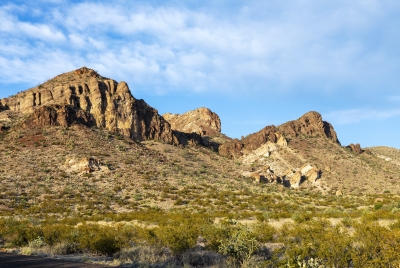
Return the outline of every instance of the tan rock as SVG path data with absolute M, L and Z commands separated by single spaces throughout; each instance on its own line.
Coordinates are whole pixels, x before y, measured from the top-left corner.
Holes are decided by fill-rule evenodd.
M 259 172 L 254 172 L 250 174 L 251 178 L 252 178 L 254 183 L 260 183 L 261 181 L 261 176 Z
M 344 193 L 340 190 L 337 190 L 336 192 L 336 196 L 342 196 L 343 194 Z
M 167 113 L 163 115 L 164 119 L 170 123 L 172 129 L 187 133 L 196 133 L 202 136 L 209 136 L 213 137 L 221 133 L 221 123 L 220 119 L 218 115 L 207 108 L 199 108 L 194 110 L 187 112 L 181 115 L 175 114 Z
M 313 168 L 307 171 L 305 175 L 308 181 L 313 182 L 311 183 L 315 183 L 318 178 L 319 180 L 320 176 L 320 171 L 315 167 L 313 167 Z
M 278 139 L 277 144 L 282 147 L 287 147 L 288 144 L 286 138 L 285 140 L 284 136 L 282 136 Z
M 297 172 L 291 176 L 289 180 L 290 184 L 291 189 L 292 188 L 296 188 L 299 187 L 304 177 L 303 176 L 299 170 L 298 172 Z
M 306 175 L 309 171 L 313 169 L 313 166 L 309 165 L 310 164 L 306 164 L 304 165 L 300 168 L 300 172 L 302 176 Z
M 325 169 L 325 171 L 330 171 L 331 169 L 331 167 L 330 166 L 326 166 Z
M 104 171 L 108 170 L 108 167 L 104 166 L 102 166 L 100 162 L 96 159 L 92 158 L 84 158 L 80 160 L 77 160 L 73 158 L 69 159 L 67 159 L 65 165 L 67 173 L 68 172 L 85 173 L 89 173 L 102 170 Z
M 128 86 L 125 82 L 118 82 L 101 76 L 92 69 L 83 67 L 71 72 L 62 74 L 37 87 L 20 93 L 12 97 L 1 100 L 1 109 L 7 108 L 25 114 L 32 114 L 27 125 L 32 126 L 36 124 L 69 125 L 77 122 L 73 118 L 85 118 L 85 124 L 102 128 L 123 134 L 137 140 L 156 139 L 172 144 L 178 144 L 178 140 L 173 133 L 169 123 L 160 116 L 157 111 L 142 100 L 137 100 L 132 96 Z

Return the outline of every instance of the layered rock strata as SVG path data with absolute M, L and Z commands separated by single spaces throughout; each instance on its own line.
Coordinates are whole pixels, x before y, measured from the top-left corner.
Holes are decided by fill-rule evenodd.
M 123 82 L 118 83 L 114 80 L 101 76 L 96 71 L 83 67 L 74 71 L 62 74 L 36 87 L 0 101 L 1 102 L 0 111 L 6 109 L 20 112 L 24 114 L 31 114 L 26 124 L 30 126 L 35 125 L 69 125 L 75 122 L 79 122 L 86 125 L 99 127 L 125 135 L 137 140 L 153 139 L 172 144 L 178 144 L 178 139 L 173 133 L 169 123 L 159 114 L 157 110 L 149 106 L 145 101 L 136 99 L 132 95 L 127 84 Z
M 209 136 L 213 137 L 221 133 L 221 123 L 220 119 L 218 115 L 207 108 L 202 107 L 185 113 L 181 115 L 177 114 L 167 113 L 163 115 L 163 118 L 168 121 L 173 129 L 181 132 L 188 133 L 195 133 L 201 136 Z

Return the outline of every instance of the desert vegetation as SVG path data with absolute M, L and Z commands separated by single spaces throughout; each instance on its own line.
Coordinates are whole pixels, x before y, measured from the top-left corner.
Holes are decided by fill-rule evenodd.
M 0 124 L 0 246 L 2 250 L 49 256 L 82 256 L 85 261 L 90 256 L 103 256 L 105 264 L 124 267 L 400 267 L 399 243 L 400 237 L 399 152 L 393 148 L 377 147 L 361 153 L 339 144 L 335 135 L 325 137 L 321 129 L 313 128 L 307 116 L 278 128 L 271 126 L 239 140 L 233 140 L 219 133 L 220 125 L 210 133 L 218 132 L 209 145 L 200 143 L 208 140 L 202 129 L 195 135 L 180 133 L 178 137 L 187 139 L 185 145 L 174 139 L 176 132 L 149 106 L 141 119 L 157 118 L 149 123 L 161 123 L 144 127 L 140 137 L 135 140 L 123 128 L 112 131 L 89 124 L 90 114 L 82 114 L 79 106 L 65 105 L 77 117 L 87 115 L 89 119 L 82 124 L 74 122 L 54 123 L 52 117 L 47 118 L 54 125 L 42 123 L 47 110 L 43 108 L 35 117 L 9 110 L 1 112 Z M 284 174 L 294 174 L 305 164 L 311 165 L 319 175 L 312 180 L 304 175 L 300 188 L 290 188 L 282 182 Z M 274 182 L 261 180 L 259 170 L 279 174 Z M 225 149 L 226 158 L 218 153 L 219 142 L 228 144 Z M 311 112 L 315 122 L 322 123 L 319 113 Z M 48 110 L 62 118 L 64 109 Z M 264 144 L 268 147 L 258 155 L 253 152 Z M 163 128 L 166 139 L 153 140 L 149 137 L 159 137 Z M 248 154 L 242 157 L 240 148 L 246 148 Z M 67 74 L 63 79 L 71 79 L 77 75 Z M 258 174 L 258 179 L 244 174 Z

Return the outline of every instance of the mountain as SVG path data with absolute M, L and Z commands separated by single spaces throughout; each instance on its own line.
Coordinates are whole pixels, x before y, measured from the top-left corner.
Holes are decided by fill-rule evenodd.
M 93 70 L 84 67 L 77 70 L 60 75 L 38 86 L 0 101 L 0 249 L 31 254 L 65 255 L 74 253 L 74 258 L 87 259 L 89 254 L 114 256 L 106 262 L 111 265 L 145 267 L 281 267 L 294 264 L 333 267 L 355 267 L 396 266 L 400 257 L 398 253 L 400 205 L 400 150 L 387 147 L 362 148 L 358 143 L 342 146 L 332 125 L 314 111 L 279 126 L 270 125 L 241 139 L 232 139 L 221 133 L 222 123 L 218 115 L 205 107 L 183 113 L 159 115 L 156 109 L 133 97 L 126 83 L 103 77 Z
M 59 75 L 36 87 L 20 93 L 14 96 L 0 100 L 0 109 L 21 113 L 29 116 L 25 125 L 29 127 L 40 125 L 70 126 L 74 123 L 79 123 L 91 127 L 99 127 L 116 132 L 133 139 L 140 140 L 152 139 L 161 141 L 171 144 L 178 144 L 178 140 L 173 134 L 170 125 L 158 114 L 157 110 L 151 107 L 143 100 L 137 100 L 132 96 L 128 86 L 125 82 L 118 83 L 114 80 L 102 76 L 92 69 L 83 67 L 76 70 Z
M 45 130 L 57 133 L 60 129 L 73 128 L 79 133 L 74 139 L 55 139 L 53 144 L 79 144 L 80 149 L 85 148 L 77 139 L 83 140 L 88 130 L 93 128 L 108 131 L 106 135 L 120 135 L 133 141 L 138 142 L 149 140 L 159 141 L 185 148 L 173 150 L 176 152 L 192 146 L 210 149 L 223 157 L 219 160 L 222 166 L 230 166 L 235 175 L 247 177 L 256 182 L 275 183 L 289 187 L 313 188 L 325 193 L 331 193 L 339 190 L 344 193 L 399 191 L 399 185 L 395 182 L 400 170 L 398 159 L 388 156 L 379 148 L 370 148 L 362 149 L 360 145 L 341 146 L 333 126 L 324 120 L 318 112 L 309 112 L 297 119 L 277 126 L 271 125 L 241 139 L 232 139 L 221 133 L 221 121 L 218 115 L 207 108 L 199 108 L 180 115 L 168 113 L 162 116 L 145 102 L 134 98 L 125 82 L 119 82 L 102 76 L 92 69 L 84 67 L 59 75 L 40 85 L 11 97 L 0 100 L 0 132 L 3 139 L 10 141 L 15 135 L 13 142 L 31 145 L 48 138 L 40 133 Z M 93 166 L 92 155 L 84 153 L 91 151 L 86 148 L 77 156 L 64 155 L 64 157 L 74 159 L 71 165 L 86 166 Z M 35 156 L 35 162 L 41 162 L 41 158 L 46 152 Z M 55 174 L 62 174 L 65 169 L 59 169 Z M 101 144 L 97 153 L 101 155 Z

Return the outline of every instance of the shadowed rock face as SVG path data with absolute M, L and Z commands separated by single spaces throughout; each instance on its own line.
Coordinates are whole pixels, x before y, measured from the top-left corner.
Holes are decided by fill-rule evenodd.
M 240 140 L 235 140 L 226 143 L 220 146 L 219 149 L 220 154 L 229 158 L 239 157 L 244 154 L 259 148 L 263 144 L 269 141 L 273 143 L 276 143 L 284 137 L 290 138 L 294 138 L 300 135 L 325 137 L 335 142 L 339 143 L 336 133 L 331 124 L 322 120 L 322 116 L 318 113 L 313 111 L 307 113 L 298 119 L 296 120 L 290 121 L 277 127 L 273 126 L 267 126 L 258 132 L 251 134 Z
M 1 101 L 0 102 L 0 112 L 5 111 L 3 110 L 7 110 L 7 108 L 5 105 L 4 107 Z
M 6 107 L 11 110 L 31 115 L 25 124 L 30 126 L 46 124 L 68 126 L 76 121 L 85 125 L 101 127 L 130 137 L 137 140 L 153 139 L 160 140 L 172 144 L 178 144 L 178 140 L 174 135 L 168 122 L 159 115 L 157 110 L 149 106 L 145 101 L 136 99 L 132 96 L 127 84 L 123 82 L 118 83 L 111 79 L 101 76 L 92 69 L 83 67 L 74 71 L 62 74 L 38 86 L 1 101 L 0 111 Z

